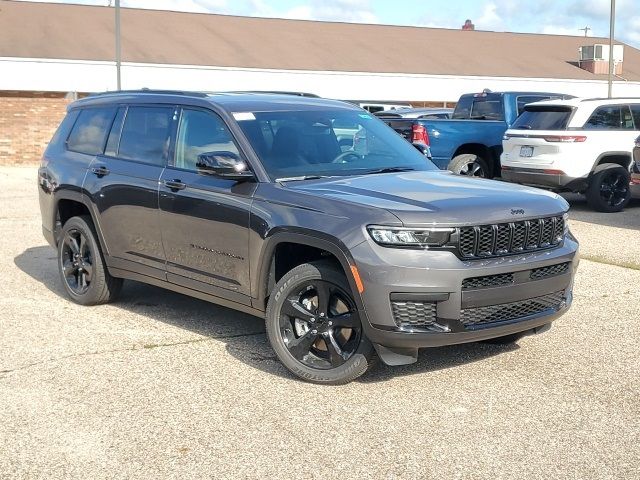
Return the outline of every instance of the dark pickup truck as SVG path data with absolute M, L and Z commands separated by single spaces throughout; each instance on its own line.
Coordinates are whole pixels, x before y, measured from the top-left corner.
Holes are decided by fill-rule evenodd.
M 480 93 L 462 95 L 458 101 L 451 120 L 437 119 L 414 119 L 380 116 L 381 119 L 412 143 L 429 145 L 433 161 L 440 169 L 447 169 L 459 174 L 492 178 L 500 174 L 499 158 L 502 151 L 502 139 L 504 134 L 527 104 L 549 99 L 572 98 L 568 95 L 544 92 L 493 92 L 486 90 Z

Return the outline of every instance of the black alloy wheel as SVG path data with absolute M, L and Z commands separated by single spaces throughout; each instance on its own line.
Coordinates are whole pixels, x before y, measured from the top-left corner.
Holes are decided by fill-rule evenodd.
M 281 309 L 280 322 L 280 332 L 285 346 L 293 357 L 302 364 L 315 369 L 329 369 L 341 366 L 356 352 L 362 335 L 362 329 L 357 310 L 349 294 L 340 287 L 327 281 L 318 279 L 306 282 L 288 295 Z
M 335 262 L 320 260 L 297 266 L 281 277 L 270 294 L 266 314 L 266 330 L 271 346 L 284 366 L 295 375 L 310 382 L 335 385 L 345 384 L 361 376 L 373 365 L 374 347 L 367 337 L 363 328 L 364 320 L 360 316 L 351 288 L 344 272 Z
M 607 171 L 602 180 L 600 187 L 600 195 L 603 201 L 610 207 L 616 209 L 626 202 L 627 200 L 629 189 L 629 181 L 628 176 L 625 175 L 620 171 L 616 169 Z
M 93 254 L 90 248 L 88 240 L 80 230 L 76 229 L 71 229 L 66 231 L 62 240 L 63 244 L 61 250 L 61 255 L 60 259 L 63 276 L 70 290 L 77 295 L 83 295 L 89 290 L 93 275 Z

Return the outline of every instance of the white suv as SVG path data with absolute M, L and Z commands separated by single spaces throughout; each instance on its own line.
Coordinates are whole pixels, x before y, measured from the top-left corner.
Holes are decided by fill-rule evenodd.
M 634 141 L 640 129 L 640 99 L 576 99 L 566 100 L 550 100 L 527 105 L 524 110 L 504 136 L 501 160 L 503 179 L 512 182 L 542 187 L 558 191 L 572 191 L 586 194 L 588 203 L 596 210 L 606 212 L 615 212 L 623 209 L 631 198 L 630 174 Z

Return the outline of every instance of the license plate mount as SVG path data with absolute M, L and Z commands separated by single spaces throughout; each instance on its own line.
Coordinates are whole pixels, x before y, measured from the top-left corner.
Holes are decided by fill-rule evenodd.
M 522 157 L 527 158 L 531 158 L 533 155 L 534 147 L 532 146 L 521 146 L 520 152 L 519 156 Z

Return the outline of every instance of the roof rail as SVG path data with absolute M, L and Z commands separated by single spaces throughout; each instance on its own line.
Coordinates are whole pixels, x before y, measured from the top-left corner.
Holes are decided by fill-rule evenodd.
M 211 93 L 235 93 L 242 94 L 242 93 L 261 94 L 287 95 L 304 97 L 315 98 L 322 98 L 315 94 L 307 92 L 282 91 L 268 91 L 250 90 L 245 91 L 238 91 L 216 92 Z
M 207 93 L 191 91 L 171 90 L 166 90 L 142 88 L 143 89 L 131 90 L 124 90 L 110 91 L 91 93 L 87 97 L 104 96 L 111 95 L 134 94 L 155 94 L 178 95 L 200 97 L 206 97 Z

